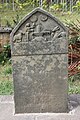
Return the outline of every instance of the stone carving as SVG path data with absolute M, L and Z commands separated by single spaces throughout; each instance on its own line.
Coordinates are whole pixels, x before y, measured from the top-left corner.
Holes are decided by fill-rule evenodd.
M 40 16 L 39 14 L 39 17 L 35 15 L 32 15 L 30 18 L 30 23 L 26 23 L 25 27 L 24 27 L 23 31 L 20 31 L 16 36 L 15 34 L 13 42 L 15 43 L 16 41 L 16 43 L 25 42 L 29 42 L 37 39 L 37 41 L 42 39 L 43 40 L 45 41 L 43 42 L 52 41 L 53 41 L 57 38 L 61 38 L 62 37 L 66 38 L 66 33 L 60 30 L 60 26 L 56 25 L 55 27 L 54 25 L 52 29 L 48 28 L 45 28 L 44 23 L 45 22 L 49 20 L 48 16 L 46 15 L 41 14 Z
M 14 49 L 13 49 L 14 54 L 38 54 L 36 53 L 45 54 L 51 54 L 56 52 L 57 54 L 57 52 L 61 53 L 63 50 L 63 54 L 66 51 L 67 51 L 67 45 L 65 44 L 66 42 L 66 33 L 62 27 L 58 24 L 56 24 L 56 22 L 46 14 L 39 12 L 41 13 L 37 12 L 39 13 L 34 14 L 28 18 L 28 21 L 25 21 L 25 24 L 23 24 L 22 28 L 15 33 L 13 40 L 13 45 Z M 62 42 L 64 45 L 64 46 L 61 44 Z M 65 49 L 66 47 L 66 50 Z M 20 51 L 22 52 L 19 52 Z
M 25 27 L 24 28 L 22 32 L 21 30 L 19 34 L 18 32 L 18 34 L 14 36 L 14 38 L 13 42 L 15 43 L 16 41 L 16 43 L 25 42 L 29 42 L 37 39 L 37 41 L 40 40 L 44 40 L 44 42 L 50 41 L 54 41 L 56 38 L 65 37 L 66 37 L 66 33 L 60 30 L 60 27 L 57 25 L 52 28 L 53 29 L 47 28 L 45 28 L 44 23 L 45 22 L 49 20 L 48 16 L 46 15 L 41 14 L 40 16 L 39 14 L 39 17 L 35 15 L 32 15 L 30 19 L 30 23 L 26 23 Z
M 30 32 L 31 34 L 34 30 L 35 24 L 33 23 L 31 27 L 30 23 L 27 23 L 25 26 L 24 31 L 23 35 L 24 34 L 23 38 L 22 38 L 24 42 L 28 42 L 30 39 Z
M 51 41 L 55 40 L 56 38 L 65 37 L 66 37 L 66 33 L 64 32 L 60 32 L 60 27 L 59 26 L 55 26 L 52 30 L 48 30 L 48 28 L 46 31 L 41 23 L 36 24 L 34 23 L 33 22 L 31 26 L 30 23 L 28 23 L 25 25 L 24 32 L 20 31 L 20 33 L 18 33 L 18 34 L 14 36 L 14 38 L 13 42 L 19 43 L 22 42 L 27 42 L 35 40 L 37 37 L 37 42 L 41 36 L 44 40 L 44 42 Z M 44 19 L 43 17 L 42 21 L 45 21 L 46 19 L 47 18 Z
M 45 15 L 40 15 L 41 22 L 42 21 L 44 22 L 47 21 L 48 17 Z
M 36 22 L 38 19 L 39 18 L 35 15 L 33 15 L 30 19 L 31 22 Z
M 16 43 L 14 42 L 19 43 L 22 41 L 22 33 L 18 33 L 18 34 L 14 36 L 13 42 Z
M 16 27 L 13 31 L 11 35 L 11 41 L 12 45 L 11 49 L 12 53 L 13 76 L 14 84 L 14 93 L 15 109 L 15 113 L 31 113 L 52 112 L 67 112 L 67 81 L 68 77 L 67 70 L 68 59 L 67 34 L 66 29 L 62 23 L 61 23 L 51 15 L 41 9 L 37 9 L 23 19 Z

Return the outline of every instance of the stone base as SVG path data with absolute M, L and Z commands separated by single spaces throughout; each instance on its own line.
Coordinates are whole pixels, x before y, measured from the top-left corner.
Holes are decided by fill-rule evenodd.
M 80 120 L 80 96 L 79 94 L 77 95 L 71 95 L 69 98 L 70 103 L 69 101 L 70 112 L 68 113 L 38 113 L 22 114 L 15 114 L 14 116 L 14 107 L 13 96 L 0 96 L 0 120 Z

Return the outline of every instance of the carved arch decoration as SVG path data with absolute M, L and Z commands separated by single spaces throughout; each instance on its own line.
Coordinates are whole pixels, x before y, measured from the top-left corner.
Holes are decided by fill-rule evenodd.
M 22 54 L 21 52 L 22 55 L 24 50 L 28 51 L 27 54 L 37 54 L 37 50 L 38 52 L 40 51 L 39 55 L 40 54 L 44 54 L 49 53 L 49 54 L 62 51 L 65 53 L 64 48 L 66 47 L 66 52 L 67 50 L 66 44 L 67 46 L 67 40 L 66 42 L 67 38 L 68 32 L 65 26 L 58 20 L 53 16 L 47 12 L 39 8 L 37 8 L 34 10 L 20 21 L 17 25 L 13 30 L 11 34 L 11 40 L 12 50 L 15 55 L 14 51 L 18 54 L 19 54 L 18 49 L 22 50 Z M 23 47 L 22 48 L 22 49 L 19 48 Z M 35 51 L 34 53 L 32 52 Z M 32 47 L 32 51 L 31 49 Z M 48 51 L 47 49 L 48 47 Z M 52 50 L 49 50 L 50 49 Z M 52 52 L 49 52 L 50 51 Z

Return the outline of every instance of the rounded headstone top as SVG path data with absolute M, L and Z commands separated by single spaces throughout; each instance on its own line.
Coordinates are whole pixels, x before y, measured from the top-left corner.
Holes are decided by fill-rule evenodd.
M 62 53 L 66 53 L 68 52 L 67 41 L 67 37 L 68 33 L 66 27 L 58 20 L 53 16 L 44 10 L 43 10 L 39 8 L 38 8 L 34 10 L 22 19 L 13 30 L 11 34 L 11 39 L 12 51 L 12 55 L 23 55 L 40 54 L 47 54 Z

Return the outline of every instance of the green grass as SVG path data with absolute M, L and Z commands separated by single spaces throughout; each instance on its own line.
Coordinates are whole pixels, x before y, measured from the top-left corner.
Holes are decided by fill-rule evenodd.
M 0 95 L 9 95 L 13 94 L 13 85 L 12 80 L 3 80 L 5 81 L 1 80 L 0 81 Z
M 80 94 L 80 81 L 77 80 L 74 82 L 69 81 L 69 89 L 68 93 L 70 94 L 74 94 L 74 93 L 76 94 Z
M 79 74 L 75 74 L 74 76 L 69 77 L 69 94 L 73 94 L 74 93 L 78 94 L 79 93 L 80 95 L 80 73 L 77 73 Z
M 76 19 L 80 20 L 80 14 L 76 13 L 77 12 L 69 14 L 67 13 L 62 13 L 58 12 L 60 13 L 56 12 L 58 13 L 51 13 L 55 15 L 53 16 L 56 16 L 60 21 L 65 23 L 66 21 L 66 20 L 70 22 L 70 21 L 77 22 L 76 20 L 78 20 Z
M 12 80 L 12 69 L 11 64 L 7 64 L 9 63 L 5 64 L 4 66 L 0 65 L 0 80 Z
M 12 69 L 11 64 L 7 64 L 9 63 L 5 64 L 4 66 L 0 65 L 0 95 L 8 95 L 13 94 L 13 87 L 12 74 Z
M 26 15 L 30 12 L 32 12 L 30 11 L 34 9 L 33 8 L 29 8 L 25 10 L 15 11 L 10 10 L 8 11 L 0 12 L 1 22 L 2 25 L 5 26 L 7 22 L 7 19 L 12 26 L 13 26 L 13 19 L 15 19 L 17 14 L 18 16 L 19 14 L 19 20 L 20 20 Z M 79 19 L 80 21 L 80 14 L 76 13 L 78 12 L 72 13 L 68 13 L 70 12 L 65 13 L 59 12 L 55 12 L 51 11 L 50 13 L 52 14 L 56 17 L 61 21 L 65 23 L 67 21 L 65 20 L 70 21 L 76 21 L 76 19 Z
M 30 11 L 34 9 L 32 8 L 31 8 L 27 10 L 14 11 L 10 10 L 8 11 L 0 12 L 1 24 L 2 26 L 6 26 L 7 20 L 8 20 L 11 25 L 12 27 L 14 23 L 13 20 L 14 19 L 15 19 L 18 14 L 19 16 L 19 20 L 20 20 L 26 15 L 30 12 L 32 12 Z

